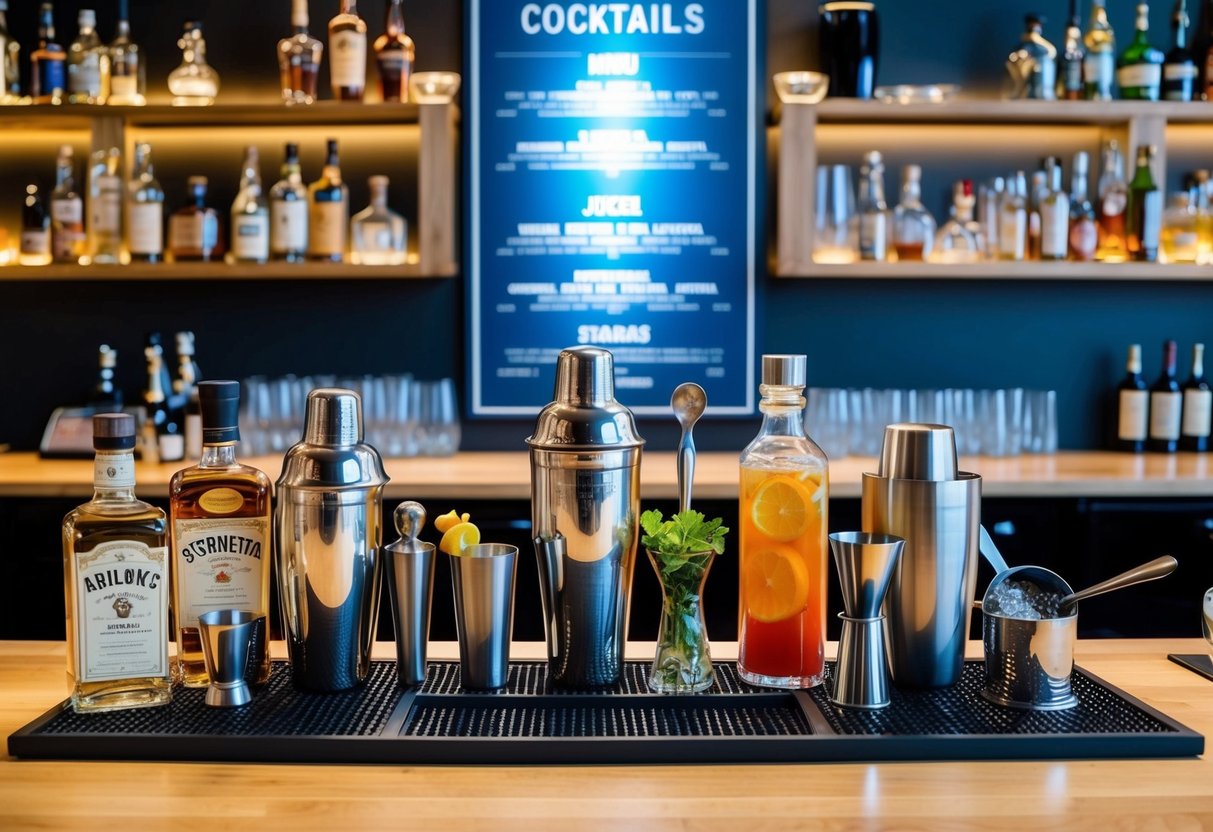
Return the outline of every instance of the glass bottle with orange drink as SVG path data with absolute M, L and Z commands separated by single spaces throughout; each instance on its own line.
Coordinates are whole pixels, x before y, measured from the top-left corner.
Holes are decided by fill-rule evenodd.
M 807 360 L 805 355 L 764 355 L 762 365 L 761 410 L 764 415 L 761 431 L 740 456 L 740 533 L 739 674 L 749 683 L 780 688 L 808 688 L 823 682 L 827 586 L 827 555 L 828 463 L 824 452 L 804 433 L 803 418 Z

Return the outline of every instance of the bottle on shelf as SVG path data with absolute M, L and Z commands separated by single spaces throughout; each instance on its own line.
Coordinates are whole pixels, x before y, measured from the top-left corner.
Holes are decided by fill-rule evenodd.
M 1065 260 L 1069 256 L 1070 200 L 1063 186 L 1063 173 L 1060 161 L 1050 156 L 1046 163 L 1046 174 L 1048 182 L 1048 189 L 1041 201 L 1041 238 L 1040 259 L 1045 260 Z
M 1027 254 L 1028 221 L 1026 173 L 1019 170 L 1008 183 L 999 207 L 998 235 L 999 259 L 1007 261 L 1024 261 Z
M 1025 18 L 1025 31 L 1016 50 L 1010 53 L 1005 65 L 1009 78 L 1008 98 L 1051 100 L 1056 99 L 1057 71 L 1057 48 L 1043 36 L 1044 17 L 1029 13 Z
M 288 105 L 303 104 L 313 104 L 317 97 L 317 82 L 324 46 L 320 41 L 309 34 L 309 18 L 307 0 L 292 0 L 291 15 L 292 35 L 278 42 L 278 56 L 281 92 L 284 103 Z
M 187 21 L 183 27 L 183 33 L 177 44 L 182 50 L 182 63 L 170 73 L 168 81 L 169 90 L 173 94 L 172 105 L 177 106 L 209 106 L 215 104 L 220 82 L 219 75 L 207 62 L 203 27 L 201 21 Z
M 117 351 L 107 345 L 102 344 L 98 349 L 98 361 L 99 371 L 98 380 L 90 395 L 89 406 L 96 412 L 116 412 L 121 411 L 123 404 L 123 395 L 121 389 L 115 385 L 115 378 L 117 363 Z
M 1153 262 L 1157 260 L 1162 218 L 1162 194 L 1155 183 L 1151 168 L 1157 149 L 1152 145 L 1142 145 L 1138 147 L 1136 172 L 1129 186 L 1126 214 L 1127 248 L 1133 260 Z
M 69 145 L 62 145 L 59 151 L 56 168 L 56 185 L 50 197 L 50 208 L 52 227 L 52 254 L 55 262 L 77 264 L 85 253 L 85 230 L 83 201 L 75 189 L 73 148 Z
M 1134 344 L 1129 346 L 1125 377 L 1118 386 L 1117 431 L 1115 449 L 1136 453 L 1144 452 L 1149 426 L 1149 394 L 1146 383 L 1142 377 L 1142 353 L 1140 344 Z
M 1177 345 L 1174 340 L 1164 342 L 1162 369 L 1159 377 L 1150 388 L 1149 407 L 1149 437 L 1145 448 L 1150 451 L 1172 453 L 1177 452 L 1181 429 L 1182 405 L 1182 393 L 1176 377 L 1177 369 Z
M 157 263 L 162 261 L 164 256 L 163 228 L 164 222 L 164 193 L 154 174 L 150 144 L 140 143 L 135 145 L 135 169 L 127 188 L 126 211 L 127 242 L 131 261 Z
M 1189 179 L 1189 189 L 1171 194 L 1169 206 L 1163 215 L 1160 239 L 1160 259 L 1168 263 L 1181 263 L 1194 264 L 1198 262 L 1200 253 L 1200 243 L 1197 222 L 1196 190 L 1193 180 Z
M 921 167 L 917 165 L 906 165 L 903 169 L 902 199 L 893 211 L 893 244 L 899 261 L 922 261 L 930 256 L 936 231 L 936 221 L 921 202 Z
M 145 348 L 145 356 L 147 360 L 147 385 L 144 391 L 144 403 L 146 414 L 141 445 L 144 461 L 157 463 L 183 460 L 185 446 L 183 433 L 176 414 L 169 404 L 164 382 L 165 376 L 164 358 L 160 348 Z
M 43 2 L 40 7 L 38 32 L 39 36 L 38 47 L 30 56 L 31 68 L 31 96 L 34 104 L 62 104 L 66 94 L 66 52 L 56 40 L 53 15 L 53 4 Z
M 268 204 L 261 185 L 258 149 L 250 145 L 246 150 L 238 193 L 231 207 L 231 254 L 235 262 L 252 263 L 264 263 L 268 261 L 270 250 L 270 222 Z
M 1126 234 L 1126 213 L 1128 201 L 1128 187 L 1124 175 L 1124 158 L 1117 142 L 1110 139 L 1103 148 L 1100 178 L 1098 182 L 1098 207 L 1099 241 L 1096 259 L 1105 262 L 1124 262 L 1128 257 Z
M 1204 351 L 1204 343 L 1197 343 L 1193 345 L 1191 374 L 1183 386 L 1183 414 L 1179 450 L 1205 453 L 1210 450 L 1210 435 L 1213 428 L 1213 389 L 1205 378 L 1203 365 Z
M 270 194 L 270 248 L 273 259 L 289 262 L 301 262 L 306 259 L 308 240 L 308 194 L 303 182 L 297 144 L 289 143 L 285 146 L 284 160 L 279 179 L 272 188 Z
M 871 151 L 865 154 L 864 163 L 861 169 L 858 212 L 859 218 L 858 249 L 861 260 L 882 262 L 888 259 L 888 253 L 892 218 L 885 198 L 883 157 L 879 151 Z
M 1114 33 L 1108 19 L 1104 0 L 1092 0 L 1089 22 L 1084 39 L 1086 54 L 1083 67 L 1084 93 L 1085 98 L 1091 100 L 1112 100 L 1114 84 L 1116 74 Z
M 195 261 L 213 262 L 222 260 L 224 246 L 218 212 L 206 205 L 208 182 L 207 177 L 191 176 L 187 181 L 188 197 L 186 203 L 170 217 L 168 225 L 168 254 L 174 262 Z
M 1068 22 L 1065 34 L 1064 46 L 1061 55 L 1057 86 L 1057 98 L 1065 100 L 1081 100 L 1084 94 L 1083 69 L 1085 57 L 1081 24 L 1077 0 L 1070 0 Z
M 940 230 L 937 236 L 934 248 L 936 261 L 943 263 L 971 263 L 978 262 L 982 259 L 983 243 L 974 231 L 973 212 L 975 201 L 973 194 L 973 184 L 971 179 L 955 182 L 953 192 L 953 205 L 949 219 Z
M 404 217 L 388 208 L 388 177 L 380 175 L 369 177 L 370 205 L 352 217 L 350 237 L 351 261 L 356 264 L 371 265 L 401 265 L 406 262 L 407 224 Z
M 1196 57 L 1200 74 L 1200 83 L 1199 88 L 1206 100 L 1213 101 L 1213 0 L 1205 0 L 1203 11 L 1197 36 L 1199 47 L 1196 51 Z
M 338 158 L 337 140 L 331 138 L 327 143 L 327 158 L 320 179 L 308 185 L 308 259 L 331 262 L 344 262 L 349 226 L 349 198 L 347 186 L 343 183 Z
M 170 576 L 166 513 L 135 498 L 135 421 L 129 414 L 107 413 L 93 416 L 94 447 L 96 451 L 93 499 L 68 513 L 62 527 L 67 644 L 67 677 L 71 705 L 78 713 L 168 704 L 172 695 L 168 649 Z M 116 619 L 122 626 L 122 639 L 111 638 Z
M 1006 182 L 1004 177 L 998 176 L 993 179 L 990 185 L 982 185 L 980 199 L 980 221 L 985 247 L 984 256 L 988 259 L 994 260 L 999 258 L 999 235 L 1000 207 L 1006 191 Z
M 1164 53 L 1150 45 L 1148 33 L 1149 22 L 1148 4 L 1140 2 L 1137 6 L 1136 29 L 1134 39 L 1122 53 L 1118 61 L 1117 78 L 1121 98 L 1128 99 L 1156 101 L 1160 98 Z
M 161 370 L 161 389 L 167 392 L 172 389 L 172 380 L 167 361 L 161 333 L 157 331 L 152 331 L 145 334 L 145 359 L 150 352 L 154 352 L 162 358 L 160 364 Z
M 176 339 L 178 362 L 178 377 L 172 381 L 174 397 L 173 408 L 183 413 L 182 419 L 186 458 L 195 460 L 201 457 L 203 447 L 201 413 L 199 401 L 198 384 L 201 380 L 201 373 L 195 359 L 195 337 L 193 332 L 184 331 L 176 333 Z
M 1198 239 L 1198 262 L 1204 264 L 1213 263 L 1213 194 L 1210 190 L 1211 180 L 1209 170 L 1196 170 L 1193 175 L 1196 189 L 1196 224 Z
M 18 258 L 19 264 L 27 266 L 44 266 L 52 262 L 51 237 L 51 221 L 40 190 L 36 184 L 27 185 L 22 213 L 22 222 Z
M 176 472 L 170 481 L 169 498 L 173 536 L 174 608 L 176 612 L 177 677 L 186 687 L 207 687 L 208 680 L 197 623 L 198 615 L 217 608 L 239 608 L 253 611 L 264 617 L 259 623 L 261 632 L 252 639 L 258 646 L 255 670 L 248 682 L 258 685 L 268 681 L 271 667 L 267 648 L 270 591 L 271 533 L 271 483 L 264 472 L 237 462 L 239 383 L 234 381 L 209 381 L 198 384 L 203 441 L 200 463 Z
M 0 104 L 7 104 L 16 103 L 20 98 L 21 91 L 20 84 L 20 47 L 17 41 L 13 39 L 8 30 L 7 18 L 8 4 L 7 0 L 0 0 Z
M 401 0 L 390 0 L 385 17 L 385 31 L 376 40 L 373 45 L 378 66 L 381 95 L 384 102 L 408 102 L 409 82 L 415 54 L 414 41 L 406 34 Z
M 69 103 L 92 104 L 103 103 L 102 76 L 102 56 L 104 48 L 96 31 L 96 15 L 93 9 L 81 9 L 78 13 L 78 35 L 69 47 L 67 57 L 67 83 Z
M 91 263 L 112 265 L 122 262 L 124 189 L 121 150 L 115 147 L 95 151 L 90 157 L 89 174 L 87 227 L 87 254 Z
M 1075 152 L 1073 160 L 1070 201 L 1069 252 L 1070 259 L 1082 262 L 1094 261 L 1098 244 L 1098 228 L 1095 217 L 1095 212 L 1088 197 L 1089 155 L 1084 151 Z
M 1195 99 L 1199 72 L 1188 43 L 1190 26 L 1190 18 L 1187 11 L 1186 0 L 1177 0 L 1172 16 L 1172 49 L 1167 53 L 1163 67 L 1162 96 L 1165 100 L 1182 101 L 1191 101 Z
M 103 86 L 105 90 L 105 100 L 108 105 L 141 106 L 146 105 L 146 66 L 139 46 L 131 39 L 129 17 L 129 0 L 118 0 L 118 15 L 115 36 L 103 54 Z
M 328 23 L 330 55 L 330 75 L 333 97 L 339 101 L 362 102 L 365 92 L 367 65 L 367 25 L 358 13 L 355 0 L 340 0 L 340 11 Z
M 1042 202 L 1048 190 L 1047 178 L 1044 170 L 1037 170 L 1032 173 L 1028 198 L 1028 234 L 1026 259 L 1033 260 L 1039 260 L 1041 255 L 1041 208 Z

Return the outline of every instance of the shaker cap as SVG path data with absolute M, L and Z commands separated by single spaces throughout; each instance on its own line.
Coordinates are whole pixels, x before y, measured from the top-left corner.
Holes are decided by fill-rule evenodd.
M 362 410 L 360 397 L 355 391 L 339 388 L 319 388 L 311 391 L 307 398 L 303 441 L 308 444 L 325 445 L 351 445 L 361 442 L 363 438 Z
M 768 386 L 803 387 L 807 384 L 807 355 L 777 354 L 769 354 L 762 357 L 762 384 Z
M 534 433 L 526 442 L 534 449 L 607 449 L 640 447 L 645 443 L 637 431 L 633 414 L 615 399 L 613 355 L 607 350 L 592 345 L 563 349 L 557 360 L 554 400 L 540 412 Z
M 389 482 L 380 454 L 374 447 L 363 442 L 363 429 L 361 399 L 355 391 L 339 388 L 319 388 L 308 393 L 303 437 L 301 441 L 288 450 L 278 482 L 278 488 L 325 490 L 379 487 Z
M 957 453 L 953 428 L 943 425 L 916 423 L 888 424 L 885 431 L 878 472 L 879 476 L 891 479 L 939 481 L 958 480 Z

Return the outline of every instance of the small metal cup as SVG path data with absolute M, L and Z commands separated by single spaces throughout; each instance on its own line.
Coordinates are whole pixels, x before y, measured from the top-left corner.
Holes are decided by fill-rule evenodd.
M 212 707 L 239 707 L 251 701 L 252 695 L 244 677 L 252 640 L 258 619 L 263 618 L 257 612 L 244 610 L 219 609 L 203 613 L 198 620 L 206 669 L 211 682 L 205 694 L 205 704 Z
M 386 545 L 384 563 L 394 617 L 398 680 L 401 687 L 413 687 L 422 684 L 426 677 L 428 641 L 430 626 L 435 555 L 435 545 L 413 540 L 411 549 L 405 549 L 405 543 Z
M 503 687 L 507 682 L 518 547 L 501 544 L 480 544 L 465 548 L 462 554 L 450 556 L 451 569 L 460 657 L 462 687 L 471 690 L 493 690 Z
M 851 618 L 841 613 L 842 628 L 835 671 L 834 687 L 831 699 L 833 703 L 842 707 L 879 710 L 890 704 L 890 698 L 883 616 L 866 619 Z

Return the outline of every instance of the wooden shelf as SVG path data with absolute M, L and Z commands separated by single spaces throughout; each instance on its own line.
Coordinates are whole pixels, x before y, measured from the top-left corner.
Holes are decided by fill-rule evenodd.
M 1093 263 L 1030 261 L 1022 262 L 990 261 L 972 264 L 948 264 L 925 262 L 860 262 L 848 264 L 813 264 L 796 273 L 778 275 L 785 278 L 804 279 L 958 280 L 1089 281 L 1156 281 L 1213 282 L 1213 265 L 1171 264 L 1137 262 L 1115 263 Z
M 1213 102 L 1087 101 L 1059 101 L 976 99 L 960 99 L 938 104 L 899 104 L 865 100 L 837 98 L 827 99 L 814 107 L 819 123 L 847 123 L 892 124 L 915 123 L 996 124 L 1080 124 L 1101 125 L 1122 124 L 1141 117 L 1160 117 L 1170 122 L 1213 123 Z
M 212 127 L 241 126 L 350 125 L 410 125 L 419 123 L 419 105 L 392 103 L 352 104 L 324 101 L 307 106 L 286 106 L 277 102 L 220 104 L 207 107 L 175 107 L 165 104 L 154 104 L 142 107 L 81 105 L 0 105 L 0 122 L 7 127 L 21 126 L 47 128 L 87 129 L 95 119 L 108 118 L 120 119 L 130 126 L 156 127 L 179 126 Z
M 285 263 L 275 262 L 264 264 L 192 263 L 135 263 L 126 265 L 88 266 L 54 264 L 46 266 L 14 266 L 0 267 L 0 281 L 40 282 L 45 281 L 107 281 L 250 280 L 369 280 L 373 279 L 394 280 L 450 277 L 456 272 L 437 274 L 414 263 L 398 266 L 382 266 L 318 263 Z

